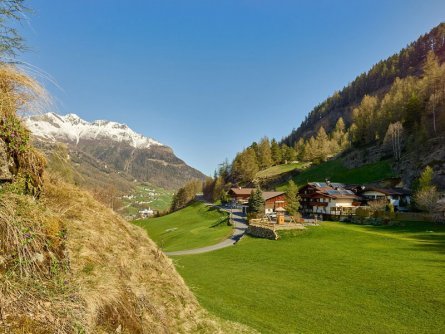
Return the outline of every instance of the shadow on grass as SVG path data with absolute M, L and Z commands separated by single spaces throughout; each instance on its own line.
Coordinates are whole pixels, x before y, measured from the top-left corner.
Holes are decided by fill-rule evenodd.
M 227 217 L 223 219 L 222 219 L 214 224 L 210 226 L 210 228 L 214 228 L 220 226 L 225 223 L 227 226 L 229 218 Z
M 415 247 L 410 248 L 424 251 L 437 252 L 441 254 L 445 254 L 445 225 L 429 222 L 401 222 L 402 226 L 363 226 L 367 231 L 381 232 L 388 235 L 391 234 L 416 241 Z
M 432 234 L 426 234 L 415 236 L 413 236 L 413 239 L 419 241 L 420 243 L 416 245 L 416 248 L 421 250 L 433 252 L 437 252 L 445 255 L 445 234 L 436 234 L 430 233 Z M 445 258 L 444 261 L 445 263 Z

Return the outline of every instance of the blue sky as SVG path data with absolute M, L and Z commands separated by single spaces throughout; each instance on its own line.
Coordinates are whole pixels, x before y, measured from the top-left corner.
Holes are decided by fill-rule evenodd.
M 75 113 L 87 120 L 107 119 L 125 123 L 135 130 L 171 146 L 177 155 L 191 165 L 209 175 L 227 157 L 230 161 L 237 152 L 265 135 L 279 139 L 297 127 L 311 109 L 335 91 L 340 89 L 374 64 L 398 51 L 445 19 L 445 0 L 418 1 L 402 0 L 380 1 L 287 1 L 269 0 L 205 1 L 146 0 L 142 1 L 87 0 L 65 1 L 36 0 L 27 2 L 34 12 L 20 29 L 32 51 L 18 57 L 51 75 L 58 85 L 44 82 L 56 102 L 53 110 L 61 114 Z

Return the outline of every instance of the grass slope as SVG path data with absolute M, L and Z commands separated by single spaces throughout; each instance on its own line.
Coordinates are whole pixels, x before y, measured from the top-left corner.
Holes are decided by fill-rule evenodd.
M 191 205 L 183 209 L 163 217 L 143 220 L 134 223 L 144 228 L 148 233 L 151 239 L 155 241 L 165 251 L 172 251 L 190 249 L 202 247 L 218 243 L 227 237 L 232 233 L 231 227 L 227 225 L 228 214 L 212 207 L 207 206 L 201 202 L 196 202 Z
M 256 174 L 256 178 L 268 178 L 292 171 L 298 168 L 298 169 L 302 169 L 306 168 L 308 164 L 306 163 L 288 163 L 290 164 L 285 164 L 274 166 L 271 167 L 264 170 L 260 171 Z
M 160 211 L 164 211 L 170 208 L 173 196 L 173 192 L 167 190 L 147 183 L 143 183 L 136 186 L 133 192 L 131 193 L 132 197 L 123 199 L 123 207 L 121 211 L 122 214 L 128 216 L 137 216 L 139 211 L 141 210 L 150 208 L 154 210 Z
M 443 274 L 445 269 L 445 227 L 424 223 L 410 223 L 405 227 L 372 227 L 326 222 L 322 226 L 312 227 L 305 231 L 284 234 L 280 241 L 272 241 L 247 237 L 237 246 L 209 253 L 176 258 L 177 267 L 189 286 L 193 287 L 202 305 L 218 316 L 247 324 L 263 333 L 443 333 L 445 326 L 445 287 Z
M 299 185 L 303 185 L 308 182 L 319 181 L 323 181 L 327 178 L 333 182 L 338 182 L 356 184 L 370 183 L 384 179 L 394 177 L 395 175 L 388 161 L 382 161 L 375 163 L 369 164 L 356 168 L 348 169 L 343 163 L 341 159 L 328 161 L 323 163 L 309 168 L 294 177 L 293 180 Z M 287 187 L 287 183 L 278 187 L 279 190 L 283 190 Z

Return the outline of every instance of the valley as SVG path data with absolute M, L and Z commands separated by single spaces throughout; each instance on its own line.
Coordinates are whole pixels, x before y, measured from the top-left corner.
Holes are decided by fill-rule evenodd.
M 7 334 L 237 334 L 322 333 L 441 334 L 445 332 L 445 42 L 445 5 L 439 1 L 350 3 L 236 2 L 225 3 L 142 1 L 131 4 L 88 2 L 33 2 L 29 0 L 0 0 L 0 253 L 0 332 Z M 37 41 L 38 51 L 22 57 L 28 40 Z M 35 24 L 27 22 L 35 7 Z
M 170 208 L 173 195 L 173 191 L 168 191 L 162 188 L 153 186 L 146 183 L 136 185 L 133 191 L 121 197 L 121 207 L 116 210 L 128 220 L 133 220 L 141 217 L 141 211 L 146 210 L 154 210 L 150 215 L 167 211 Z

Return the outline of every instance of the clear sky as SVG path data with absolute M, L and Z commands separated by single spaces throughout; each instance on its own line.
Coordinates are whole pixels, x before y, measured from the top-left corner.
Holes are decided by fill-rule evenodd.
M 35 0 L 27 3 L 35 12 L 20 29 L 32 51 L 18 57 L 51 75 L 59 86 L 45 82 L 56 103 L 53 110 L 61 114 L 75 113 L 87 120 L 106 119 L 128 124 L 134 130 L 171 146 L 177 155 L 191 165 L 209 175 L 227 157 L 230 161 L 237 152 L 264 136 L 280 139 L 296 128 L 313 107 L 377 62 L 395 53 L 445 19 L 445 0 L 322 1 L 236 0 L 231 1 L 157 0 L 77 0 L 73 1 Z

